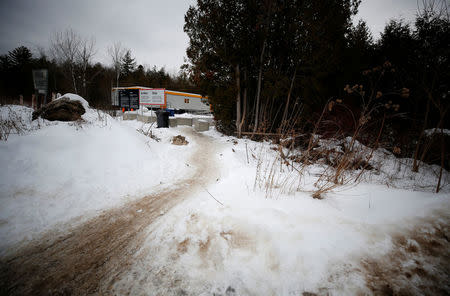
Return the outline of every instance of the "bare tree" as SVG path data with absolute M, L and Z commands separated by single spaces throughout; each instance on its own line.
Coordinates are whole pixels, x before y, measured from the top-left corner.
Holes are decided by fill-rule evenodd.
M 255 121 L 253 129 L 253 133 L 257 132 L 259 121 L 260 114 L 259 116 L 260 109 L 259 104 L 260 106 L 260 98 L 261 84 L 262 78 L 263 62 L 264 54 L 266 46 L 266 38 L 263 43 L 262 49 L 260 57 L 260 63 L 259 68 L 258 81 L 256 99 L 256 106 Z
M 52 37 L 50 51 L 52 55 L 61 66 L 66 69 L 67 76 L 71 80 L 74 92 L 78 94 L 80 93 L 79 85 L 81 85 L 81 96 L 87 96 L 87 85 L 89 80 L 87 76 L 88 68 L 91 63 L 92 59 L 95 54 L 95 40 L 92 38 L 83 38 L 71 29 L 68 29 L 62 32 L 58 32 Z
M 120 86 L 119 85 L 119 79 L 121 71 L 121 63 L 126 51 L 125 50 L 122 46 L 120 42 L 115 42 L 112 46 L 108 47 L 108 52 L 112 59 L 114 69 L 116 73 L 116 87 Z
M 448 8 L 449 4 L 448 4 L 447 0 L 420 0 L 422 1 L 417 0 L 417 12 L 418 16 L 423 17 L 433 15 L 438 18 L 444 18 L 449 19 L 450 15 L 449 9 Z
M 241 97 L 240 78 L 240 70 L 239 65 L 238 63 L 235 67 L 236 79 L 237 94 L 236 95 L 236 111 L 237 115 L 236 120 L 236 127 L 239 139 L 241 136 L 241 124 L 240 126 L 241 120 Z
M 72 29 L 68 29 L 63 32 L 57 32 L 53 37 L 51 41 L 51 47 L 50 49 L 51 53 L 58 63 L 67 67 L 68 73 L 72 82 L 74 92 L 78 94 L 78 90 L 76 80 L 76 73 L 75 75 L 77 60 L 79 54 L 81 43 L 81 39 Z
M 77 59 L 80 66 L 82 82 L 82 96 L 87 96 L 87 69 L 91 62 L 91 60 L 95 54 L 95 40 L 92 38 L 88 39 L 84 39 L 80 40 L 80 44 Z

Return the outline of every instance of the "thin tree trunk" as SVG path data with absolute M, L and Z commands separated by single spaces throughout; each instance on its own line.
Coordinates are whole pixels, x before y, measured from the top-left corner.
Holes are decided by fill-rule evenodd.
M 236 86 L 237 90 L 236 101 L 236 127 L 238 134 L 239 139 L 241 136 L 241 100 L 240 81 L 240 73 L 239 64 L 237 64 L 235 68 L 236 78 Z
M 440 119 L 438 123 L 437 128 L 435 128 L 432 135 L 430 135 L 430 139 L 432 138 L 437 130 L 438 129 L 443 127 L 445 116 L 447 112 L 450 109 L 447 109 L 440 113 Z M 427 141 L 423 150 L 420 158 L 420 162 L 423 162 L 428 151 L 431 147 L 432 145 L 432 141 L 430 140 L 431 141 Z
M 436 189 L 436 193 L 438 193 L 440 190 L 440 188 L 442 176 L 444 164 L 445 152 L 445 143 L 444 138 L 443 129 L 441 126 L 441 165 L 440 170 L 439 177 Z
M 430 105 L 430 99 L 428 99 L 426 109 L 424 122 L 423 127 L 419 136 L 418 142 L 417 142 L 415 151 L 414 156 L 413 166 L 412 171 L 414 172 L 418 172 L 419 165 L 418 162 L 419 150 L 422 139 L 424 135 L 424 132 L 426 128 L 429 113 Z
M 255 124 L 253 130 L 253 132 L 256 132 L 258 128 L 259 112 L 260 97 L 261 83 L 262 77 L 263 61 L 266 44 L 266 40 L 264 40 L 262 49 L 260 57 L 260 66 L 258 78 L 258 82 L 256 100 L 256 105 Z
M 86 79 L 86 72 L 87 70 L 85 66 L 83 69 L 83 97 L 86 98 L 87 96 L 87 89 L 86 84 L 87 86 Z
M 78 91 L 76 86 L 76 82 L 75 78 L 73 64 L 71 67 L 71 73 L 73 85 L 75 93 L 76 94 L 78 94 Z
M 245 122 L 246 117 L 247 103 L 247 74 L 245 68 L 244 71 L 244 83 L 243 102 L 243 113 L 239 128 L 239 133 L 242 133 L 242 128 Z M 239 135 L 240 137 L 240 134 Z
M 290 87 L 288 94 L 287 100 L 283 115 L 281 123 L 281 133 L 284 133 L 284 131 L 286 124 L 287 117 L 289 104 L 290 103 L 290 99 L 293 87 L 296 74 L 297 70 L 297 68 L 295 68 L 294 74 L 293 74 L 291 82 Z

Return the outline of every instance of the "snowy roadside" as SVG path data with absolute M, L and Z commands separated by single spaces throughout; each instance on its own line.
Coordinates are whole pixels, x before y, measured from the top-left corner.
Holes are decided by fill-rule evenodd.
M 381 260 L 396 250 L 399 232 L 406 237 L 419 226 L 426 231 L 435 231 L 433 223 L 423 223 L 435 220 L 448 226 L 450 203 L 447 193 L 438 194 L 402 189 L 395 189 L 380 184 L 362 183 L 329 193 L 324 200 L 311 199 L 311 193 L 304 191 L 289 195 L 283 194 L 269 198 L 263 190 L 254 187 L 257 160 L 251 156 L 256 154 L 262 144 L 223 136 L 214 131 L 209 131 L 212 141 L 220 144 L 222 148 L 218 157 L 221 171 L 217 181 L 173 209 L 163 219 L 148 227 L 146 241 L 143 247 L 135 256 L 134 266 L 114 286 L 116 293 L 146 294 L 171 294 L 184 293 L 196 295 L 224 294 L 231 295 L 300 295 L 304 292 L 338 295 L 371 294 L 369 267 L 364 262 Z M 432 264 L 425 265 L 427 258 L 421 251 L 405 256 L 406 270 L 424 269 L 431 274 L 436 273 Z M 413 292 L 415 286 L 402 273 L 396 272 L 402 277 L 397 285 L 410 287 Z M 419 244 L 412 237 L 404 247 Z M 380 270 L 392 268 L 389 261 Z M 421 285 L 421 279 L 413 278 L 417 285 Z
M 110 116 L 87 107 L 87 112 L 83 115 L 84 123 L 49 122 L 41 119 L 31 122 L 32 109 L 18 106 L 5 106 L 0 109 L 3 119 L 11 108 L 21 117 L 24 124 L 23 132 L 19 135 L 12 133 L 6 141 L 0 141 L 0 160 L 2 167 L 0 174 L 0 249 L 2 254 L 10 247 L 23 240 L 27 241 L 37 237 L 43 232 L 63 225 L 70 220 L 71 226 L 81 223 L 107 209 L 120 206 L 127 202 L 169 187 L 176 180 L 189 177 L 192 171 L 185 164 L 197 144 L 187 136 L 190 146 L 178 146 L 170 145 L 171 136 L 185 133 L 184 128 L 170 129 L 154 129 L 154 134 L 161 140 L 158 142 L 135 131 L 140 127 L 126 125 Z

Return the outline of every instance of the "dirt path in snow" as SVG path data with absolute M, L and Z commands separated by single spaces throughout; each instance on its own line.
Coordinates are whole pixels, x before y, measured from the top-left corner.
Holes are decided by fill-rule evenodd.
M 192 177 L 177 182 L 169 189 L 126 204 L 122 207 L 109 210 L 90 220 L 63 233 L 49 232 L 39 239 L 32 241 L 25 247 L 18 250 L 14 255 L 0 259 L 0 295 L 65 295 L 108 294 L 113 283 L 115 276 L 121 274 L 129 268 L 134 253 L 140 248 L 145 237 L 145 228 L 190 194 L 202 189 L 202 187 L 216 177 L 216 147 L 207 136 L 193 132 L 189 136 L 194 139 L 198 147 L 189 162 L 195 171 Z
M 423 218 L 417 221 L 417 226 L 411 231 L 399 231 L 392 236 L 393 240 L 393 248 L 389 253 L 380 258 L 366 258 L 361 261 L 368 288 L 376 295 L 449 295 L 450 289 L 450 213 L 443 211 L 436 211 L 432 218 Z

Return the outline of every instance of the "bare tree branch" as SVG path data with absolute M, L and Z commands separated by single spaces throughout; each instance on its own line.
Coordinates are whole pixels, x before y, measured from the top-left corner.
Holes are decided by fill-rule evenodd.
M 110 56 L 112 59 L 114 69 L 116 73 L 116 87 L 118 87 L 119 83 L 118 83 L 120 75 L 121 69 L 121 63 L 122 59 L 126 52 L 120 42 L 115 42 L 112 46 L 108 47 L 108 52 Z

